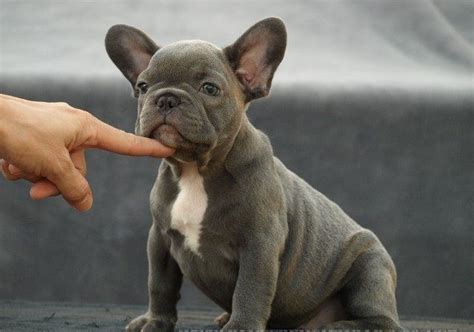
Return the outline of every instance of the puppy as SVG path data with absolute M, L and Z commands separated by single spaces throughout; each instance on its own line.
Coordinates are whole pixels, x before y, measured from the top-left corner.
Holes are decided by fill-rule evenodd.
M 153 221 L 149 234 L 147 249 L 149 265 L 149 307 L 147 312 L 133 320 L 127 327 L 128 331 L 173 331 L 177 320 L 177 303 L 183 275 L 187 277 L 212 300 L 227 312 L 216 319 L 224 330 L 316 328 L 323 329 L 400 329 L 395 299 L 396 273 L 392 260 L 376 236 L 370 231 L 361 227 L 331 201 L 289 170 L 274 156 L 268 137 L 249 122 L 246 111 L 250 102 L 269 93 L 273 76 L 284 55 L 286 44 L 286 28 L 279 18 L 267 18 L 255 24 L 231 45 L 222 49 L 210 43 L 198 40 L 182 41 L 160 47 L 141 31 L 127 25 L 115 25 L 108 31 L 105 42 L 108 55 L 129 81 L 138 100 L 138 114 L 135 131 L 139 135 L 153 138 L 176 150 L 175 154 L 162 162 L 150 198 Z

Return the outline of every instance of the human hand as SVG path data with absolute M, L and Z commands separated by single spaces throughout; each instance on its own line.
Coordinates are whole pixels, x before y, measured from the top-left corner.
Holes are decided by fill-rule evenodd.
M 30 192 L 31 198 L 37 200 L 61 194 L 68 203 L 80 211 L 86 211 L 91 208 L 93 200 L 91 189 L 85 177 L 86 173 L 86 164 L 84 152 L 88 148 L 96 148 L 127 155 L 136 156 L 143 156 L 166 157 L 173 154 L 174 150 L 161 144 L 155 140 L 137 136 L 115 128 L 97 119 L 89 113 L 72 107 L 64 103 L 35 102 L 0 94 L 0 153 L 2 173 L 7 180 L 25 179 L 33 183 Z

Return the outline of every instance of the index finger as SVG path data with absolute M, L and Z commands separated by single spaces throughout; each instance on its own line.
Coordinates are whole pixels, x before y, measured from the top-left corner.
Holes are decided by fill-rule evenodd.
M 113 127 L 105 123 L 94 117 L 92 117 L 94 122 L 95 133 L 93 141 L 88 144 L 89 146 L 121 154 L 133 156 L 150 156 L 162 158 L 170 156 L 174 153 L 175 150 L 162 144 L 156 140 L 135 135 Z

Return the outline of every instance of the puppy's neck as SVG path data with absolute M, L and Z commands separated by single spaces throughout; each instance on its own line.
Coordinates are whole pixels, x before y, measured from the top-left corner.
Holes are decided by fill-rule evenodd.
M 223 171 L 236 177 L 245 172 L 252 171 L 254 165 L 261 165 L 273 162 L 273 150 L 270 142 L 267 136 L 261 131 L 254 127 L 244 113 L 239 129 L 234 138 L 222 151 L 224 152 L 219 157 L 211 160 L 209 169 L 216 170 L 218 174 Z
M 273 158 L 273 151 L 267 136 L 262 132 L 253 126 L 244 112 L 237 130 L 233 134 L 226 137 L 212 150 L 205 161 L 190 162 L 177 160 L 171 163 L 175 174 L 180 177 L 183 170 L 191 164 L 197 165 L 199 174 L 205 177 L 217 176 L 223 172 L 232 173 L 238 171 L 256 160 L 268 160 Z

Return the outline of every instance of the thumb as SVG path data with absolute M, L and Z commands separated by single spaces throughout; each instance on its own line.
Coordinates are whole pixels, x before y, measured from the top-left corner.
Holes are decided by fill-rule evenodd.
M 51 174 L 46 176 L 48 180 L 54 183 L 64 198 L 71 206 L 82 212 L 89 210 L 92 206 L 93 198 L 89 184 L 85 178 L 76 168 L 68 156 L 66 160 L 61 162 L 61 165 L 52 170 Z

